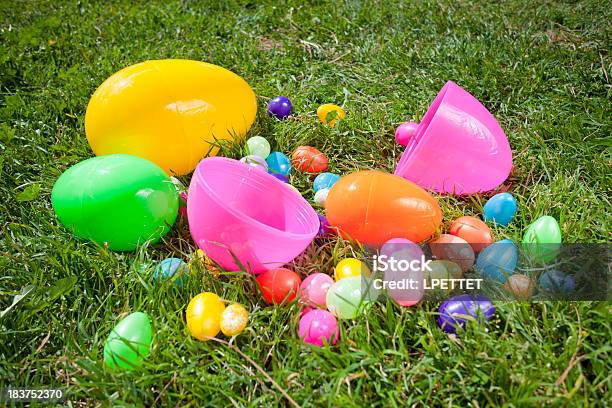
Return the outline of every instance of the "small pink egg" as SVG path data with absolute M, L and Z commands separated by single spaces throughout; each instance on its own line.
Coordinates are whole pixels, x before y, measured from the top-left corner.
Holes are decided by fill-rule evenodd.
M 400 125 L 397 129 L 395 133 L 395 138 L 398 144 L 403 145 L 401 146 L 406 146 L 410 140 L 414 137 L 418 128 L 418 124 L 414 122 L 405 122 Z
M 315 309 L 302 316 L 299 323 L 299 335 L 303 340 L 304 342 L 321 347 L 324 346 L 325 342 L 332 345 L 336 343 L 339 337 L 339 333 L 338 322 L 332 313 L 326 310 L 320 309 Z
M 300 287 L 300 298 L 306 305 L 318 307 L 326 307 L 326 295 L 329 288 L 334 284 L 334 280 L 329 275 L 322 273 L 314 273 L 305 278 Z

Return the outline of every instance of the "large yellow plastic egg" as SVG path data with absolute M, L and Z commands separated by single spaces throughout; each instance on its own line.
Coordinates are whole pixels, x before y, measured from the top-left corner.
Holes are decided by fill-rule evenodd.
M 173 59 L 147 61 L 124 68 L 107 79 L 94 93 L 87 108 L 85 119 L 85 130 L 90 145 L 96 155 L 105 155 L 115 153 L 127 153 L 145 158 L 157 164 L 169 174 L 182 175 L 192 172 L 197 163 L 206 155 L 215 155 L 218 149 L 210 145 L 217 140 L 244 136 L 254 121 L 257 109 L 256 96 L 248 84 L 238 75 L 222 67 L 198 61 Z
M 220 332 L 220 326 L 221 316 L 225 308 L 223 301 L 216 294 L 209 292 L 205 292 L 196 296 L 189 302 L 186 313 L 186 320 L 188 328 L 191 334 L 198 339 L 204 341 L 209 340 L 210 337 L 214 337 Z

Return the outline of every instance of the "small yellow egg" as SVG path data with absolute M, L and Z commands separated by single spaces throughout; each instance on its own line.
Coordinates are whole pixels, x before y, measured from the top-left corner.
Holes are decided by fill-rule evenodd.
M 317 110 L 317 115 L 321 123 L 322 123 L 331 127 L 335 126 L 338 120 L 342 120 L 346 117 L 346 113 L 340 106 L 333 104 L 322 104 Z
M 186 314 L 186 320 L 188 328 L 191 334 L 199 340 L 206 341 L 210 337 L 214 337 L 220 332 L 220 326 L 221 316 L 225 308 L 223 301 L 216 294 L 209 292 L 204 292 L 194 297 L 188 304 Z
M 351 277 L 359 277 L 362 275 L 369 276 L 370 272 L 369 268 L 364 263 L 357 259 L 353 258 L 347 258 L 340 261 L 336 266 L 334 276 L 336 281 L 346 278 Z
M 232 304 L 223 311 L 220 322 L 220 327 L 223 334 L 230 337 L 239 334 L 246 328 L 248 321 L 248 312 L 241 304 Z

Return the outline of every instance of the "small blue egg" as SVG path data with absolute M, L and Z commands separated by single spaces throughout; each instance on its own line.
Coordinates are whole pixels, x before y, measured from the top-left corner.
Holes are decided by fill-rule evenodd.
M 495 195 L 488 200 L 484 206 L 483 211 L 483 216 L 485 221 L 493 222 L 501 226 L 507 226 L 513 219 L 517 209 L 517 204 L 516 199 L 508 192 Z
M 268 166 L 268 172 L 272 173 L 276 173 L 285 175 L 289 175 L 291 171 L 291 161 L 286 155 L 281 152 L 272 152 L 266 159 Z
M 565 274 L 558 270 L 550 270 L 542 274 L 539 280 L 540 288 L 549 291 L 561 294 L 567 294 L 573 291 L 575 287 L 575 282 L 573 277 Z
M 505 239 L 496 242 L 484 249 L 478 256 L 475 269 L 479 271 L 484 278 L 496 280 L 504 284 L 507 277 L 513 274 L 518 262 L 518 248 L 510 239 Z
M 154 272 L 154 278 L 158 280 L 161 279 L 170 279 L 181 269 L 186 268 L 187 264 L 181 259 L 172 257 L 163 260 L 158 264 Z M 179 276 L 178 283 L 181 284 L 182 277 Z
M 322 189 L 328 189 L 332 187 L 340 178 L 340 176 L 329 172 L 325 172 L 318 175 L 315 179 L 313 184 L 313 188 L 315 193 Z

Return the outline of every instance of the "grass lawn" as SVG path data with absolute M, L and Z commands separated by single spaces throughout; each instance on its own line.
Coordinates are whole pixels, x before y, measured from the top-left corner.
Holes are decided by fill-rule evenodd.
M 342 174 L 369 168 L 392 171 L 401 152 L 392 135 L 397 125 L 406 120 L 419 120 L 443 83 L 451 78 L 485 103 L 505 130 L 513 147 L 515 168 L 504 186 L 516 196 L 520 209 L 510 227 L 494 230 L 496 237 L 520 241 L 525 227 L 542 214 L 558 219 L 565 242 L 607 243 L 610 237 L 611 38 L 610 5 L 596 0 L 576 2 L 507 1 L 503 2 L 445 1 L 435 5 L 424 2 L 316 2 L 309 6 L 296 2 L 137 2 L 5 2 L 0 3 L 0 311 L 0 387 L 66 387 L 71 405 L 249 406 L 290 405 L 287 395 L 302 406 L 511 405 L 609 405 L 612 381 L 610 307 L 607 302 L 499 303 L 496 318 L 487 326 L 452 339 L 437 327 L 433 302 L 412 309 L 379 303 L 365 316 L 341 322 L 341 341 L 330 350 L 305 346 L 297 336 L 299 307 L 266 307 L 249 276 L 227 273 L 216 279 L 198 262 L 193 262 L 190 277 L 180 290 L 152 281 L 152 269 L 141 266 L 173 255 L 188 260 L 195 251 L 185 219 L 179 221 L 163 243 L 132 253 L 113 253 L 73 238 L 54 216 L 49 199 L 53 183 L 67 167 L 92 156 L 82 122 L 89 97 L 103 80 L 121 68 L 150 58 L 186 58 L 216 63 L 243 76 L 259 96 L 259 114 L 250 134 L 265 136 L 277 150 L 289 153 L 300 144 L 313 145 L 329 155 L 331 171 Z M 188 299 L 206 289 L 248 306 L 251 326 L 229 344 L 195 341 L 183 321 Z M 120 318 L 133 311 L 148 312 L 154 324 L 154 348 L 142 371 L 112 374 L 102 366 L 103 340 Z M 326 272 L 353 249 L 335 239 L 311 246 L 293 268 L 304 276 L 316 270 Z M 439 197 L 446 225 L 459 215 L 480 215 L 486 196 L 465 198 Z M 320 126 L 314 112 L 321 102 L 344 105 L 349 115 L 335 130 Z M 264 111 L 268 97 L 287 94 L 294 104 L 294 117 L 282 122 L 269 119 Z M 295 173 L 290 181 L 312 201 L 312 178 Z M 240 148 L 229 146 L 224 154 L 240 158 Z M 11 309 L 14 295 L 25 294 Z

